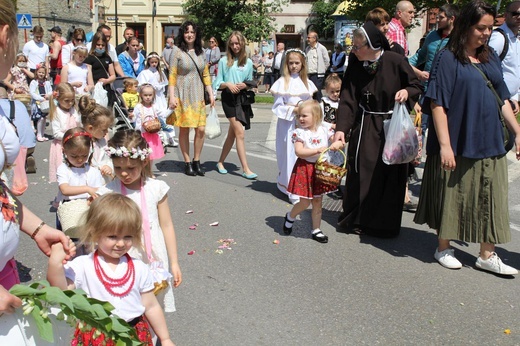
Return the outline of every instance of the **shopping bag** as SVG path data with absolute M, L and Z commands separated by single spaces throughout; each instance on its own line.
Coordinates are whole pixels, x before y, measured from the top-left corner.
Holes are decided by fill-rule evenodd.
M 27 153 L 27 147 L 23 146 L 20 146 L 20 150 L 18 155 L 13 165 L 12 169 L 14 174 L 13 175 L 10 188 L 12 193 L 16 196 L 20 196 L 27 190 L 28 186 L 28 181 L 25 168 L 25 165 Z
M 96 103 L 103 106 L 103 107 L 107 107 L 108 103 L 108 95 L 107 91 L 103 88 L 103 83 L 99 82 L 95 84 L 95 87 L 93 93 L 93 97 L 96 101 Z
M 396 103 L 393 111 L 392 118 L 384 121 L 385 141 L 382 157 L 383 162 L 387 165 L 408 163 L 415 159 L 418 153 L 419 145 L 415 127 L 411 119 L 408 111 L 403 103 Z
M 207 139 L 213 139 L 219 137 L 221 134 L 221 129 L 220 124 L 215 107 L 211 107 L 211 109 L 206 121 L 206 123 L 205 134 Z

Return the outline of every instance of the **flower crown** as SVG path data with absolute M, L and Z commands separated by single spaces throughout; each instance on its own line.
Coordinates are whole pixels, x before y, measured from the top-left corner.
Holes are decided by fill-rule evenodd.
M 292 52 L 295 52 L 300 54 L 305 58 L 306 58 L 306 54 L 302 50 L 295 48 L 291 48 L 287 50 L 286 51 L 286 55 Z
M 120 147 L 116 148 L 112 147 L 105 147 L 105 151 L 109 157 L 124 157 L 134 159 L 139 159 L 143 162 L 152 152 L 152 148 L 146 148 L 142 149 L 138 147 L 136 148 L 128 149 L 125 147 Z
M 156 54 L 149 54 L 146 59 L 147 60 L 152 59 L 150 58 L 155 58 L 160 60 L 160 56 Z

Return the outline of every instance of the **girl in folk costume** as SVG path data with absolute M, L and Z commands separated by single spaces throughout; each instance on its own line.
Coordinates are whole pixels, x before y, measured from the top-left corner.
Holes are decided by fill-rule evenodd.
M 75 92 L 73 87 L 68 83 L 59 83 L 56 87 L 50 100 L 50 107 L 49 116 L 54 140 L 52 142 L 50 147 L 49 164 L 49 182 L 56 182 L 56 171 L 63 161 L 62 142 L 65 132 L 70 129 L 78 126 L 82 123 L 80 117 L 74 106 L 75 102 Z M 54 100 L 58 101 L 56 106 Z
M 315 164 L 321 153 L 329 147 L 328 144 L 334 133 L 331 127 L 330 123 L 322 122 L 322 115 L 320 104 L 314 100 L 308 100 L 299 103 L 297 119 L 298 117 L 299 128 L 295 129 L 291 136 L 291 140 L 294 144 L 295 151 L 298 158 L 293 168 L 287 191 L 294 196 L 299 198 L 299 202 L 295 204 L 290 212 L 286 214 L 283 229 L 284 233 L 288 235 L 291 234 L 294 221 L 299 214 L 306 210 L 312 202 L 312 239 L 322 243 L 328 243 L 328 237 L 320 230 L 322 210 L 322 196 L 327 193 L 336 189 L 334 186 L 320 183 L 315 180 Z M 330 146 L 331 150 L 338 150 L 343 147 L 343 143 L 338 140 Z
M 146 62 L 145 69 L 138 75 L 137 80 L 140 86 L 147 83 L 152 85 L 156 92 L 155 105 L 159 112 L 158 116 L 165 134 L 167 134 L 169 142 L 173 145 L 177 144 L 174 139 L 175 135 L 175 126 L 167 125 L 164 119 L 166 119 L 174 110 L 169 108 L 165 95 L 165 89 L 168 85 L 168 79 L 164 73 L 160 63 L 160 56 L 155 52 L 153 52 L 148 55 Z
M 84 62 L 88 55 L 88 51 L 86 46 L 83 45 L 77 46 L 73 49 L 73 59 L 61 69 L 61 82 L 65 83 L 69 83 L 73 86 L 76 93 L 80 95 L 88 93 L 94 88 L 94 84 L 91 65 L 85 64 Z
M 113 181 L 98 190 L 99 195 L 109 192 L 118 192 L 128 196 L 140 206 L 143 219 L 143 236 L 145 249 L 133 248 L 130 254 L 155 267 L 164 268 L 165 278 L 155 278 L 163 284 L 158 285 L 158 289 L 165 288 L 159 292 L 158 297 L 166 312 L 175 312 L 175 305 L 172 287 L 178 287 L 182 281 L 182 276 L 178 261 L 176 236 L 168 202 L 167 194 L 169 187 L 164 181 L 152 178 L 149 156 L 150 152 L 147 143 L 138 131 L 131 130 L 117 131 L 108 144 L 107 153 L 112 160 L 116 177 Z M 171 275 L 165 272 L 168 268 L 174 278 L 170 280 Z
M 104 185 L 104 181 L 99 170 L 93 168 L 90 164 L 92 153 L 92 136 L 81 127 L 75 127 L 65 132 L 63 140 L 63 152 L 64 162 L 57 168 L 57 177 L 59 189 L 58 197 L 58 201 L 65 203 L 72 200 L 81 199 L 87 199 L 91 197 L 97 197 L 96 191 L 100 187 Z M 62 229 L 59 221 L 57 217 L 56 221 L 57 229 Z
M 142 101 L 136 105 L 134 109 L 134 113 L 135 129 L 141 131 L 142 135 L 146 140 L 151 150 L 150 160 L 160 159 L 160 158 L 164 157 L 164 149 L 158 133 L 148 133 L 143 126 L 144 123 L 159 117 L 160 112 L 155 104 L 156 94 L 154 87 L 150 84 L 144 84 L 140 86 L 139 94 Z
M 44 65 L 38 65 L 35 72 L 36 79 L 32 80 L 30 84 L 30 93 L 32 101 L 31 106 L 31 119 L 37 132 L 37 141 L 42 142 L 48 140 L 44 134 L 45 130 L 46 118 L 50 108 L 44 109 L 42 104 L 50 104 L 49 100 L 52 98 L 52 87 L 50 83 L 46 78 L 46 69 Z
M 98 244 L 92 253 L 78 257 L 64 265 L 66 254 L 61 244 L 53 244 L 48 264 L 47 278 L 50 284 L 63 290 L 78 288 L 84 290 L 89 297 L 110 302 L 114 307 L 113 313 L 126 321 L 135 328 L 140 342 L 144 345 L 150 346 L 154 345 L 150 329 L 151 327 L 160 340 L 162 345 L 174 345 L 170 338 L 164 314 L 153 292 L 154 286 L 152 274 L 148 266 L 138 259 L 130 257 L 128 251 L 141 246 L 142 218 L 137 204 L 127 197 L 113 193 L 98 198 L 93 201 L 86 216 L 86 222 L 80 230 L 82 243 L 89 244 Z M 105 340 L 106 336 L 95 329 L 81 329 L 77 326 L 71 344 L 92 345 L 116 345 L 112 339 Z
M 298 102 L 310 99 L 317 90 L 314 84 L 307 78 L 306 59 L 305 53 L 298 49 L 289 49 L 286 53 L 285 63 L 283 67 L 283 75 L 271 86 L 271 91 L 274 97 L 274 104 L 272 110 L 278 118 L 276 133 L 276 149 L 278 168 L 279 171 L 277 181 L 278 189 L 289 196 L 291 203 L 298 203 L 298 197 L 290 195 L 287 189 L 293 166 L 297 160 L 291 138 L 295 128 L 295 117 L 298 111 L 297 106 Z
M 97 104 L 95 100 L 84 94 L 78 101 L 78 108 L 81 115 L 81 121 L 85 130 L 93 137 L 93 151 L 91 161 L 92 167 L 97 168 L 105 178 L 106 181 L 111 180 L 113 176 L 113 169 L 112 162 L 105 151 L 107 144 L 106 137 L 109 128 L 113 125 L 115 118 L 112 112 L 107 108 Z

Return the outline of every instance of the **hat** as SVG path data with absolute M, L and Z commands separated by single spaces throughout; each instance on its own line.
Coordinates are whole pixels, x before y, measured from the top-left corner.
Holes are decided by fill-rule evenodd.
M 383 33 L 378 29 L 372 21 L 368 21 L 361 27 L 367 39 L 367 43 L 369 47 L 373 50 L 378 50 L 382 48 L 384 50 L 391 50 L 387 39 Z
M 51 32 L 55 32 L 59 34 L 62 34 L 62 30 L 60 26 L 55 26 L 47 31 Z

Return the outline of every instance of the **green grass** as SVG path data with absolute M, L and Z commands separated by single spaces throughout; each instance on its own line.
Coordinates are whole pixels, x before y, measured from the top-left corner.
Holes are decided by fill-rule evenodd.
M 256 103 L 273 104 L 274 102 L 274 98 L 272 95 L 268 94 L 259 94 L 257 93 L 255 97 L 255 101 Z

